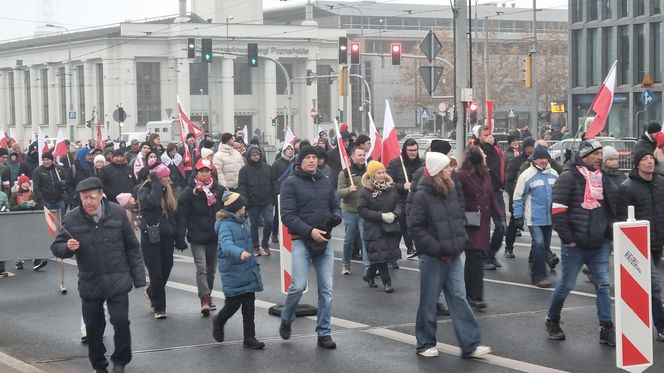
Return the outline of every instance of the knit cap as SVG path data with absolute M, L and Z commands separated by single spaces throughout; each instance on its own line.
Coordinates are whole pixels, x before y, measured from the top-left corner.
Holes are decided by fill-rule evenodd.
M 245 204 L 244 198 L 238 193 L 234 192 L 225 191 L 222 197 L 222 201 L 224 204 L 224 210 L 231 213 L 235 213 L 242 208 Z
M 383 169 L 381 170 L 385 170 L 385 168 L 383 164 L 377 161 L 373 160 L 367 165 L 367 169 L 366 173 L 367 173 L 369 177 L 374 177 L 377 171 Z
M 610 146 L 604 146 L 602 150 L 603 150 L 603 162 L 605 162 L 610 158 L 615 157 L 619 157 L 619 155 L 617 151 L 614 147 Z

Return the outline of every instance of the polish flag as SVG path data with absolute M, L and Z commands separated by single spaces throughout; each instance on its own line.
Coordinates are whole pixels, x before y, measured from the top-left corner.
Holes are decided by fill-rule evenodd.
M 10 146 L 17 142 L 14 132 L 14 130 L 15 129 L 11 128 L 9 130 L 9 144 Z
M 555 203 L 555 201 L 552 205 L 552 214 L 555 215 L 566 212 L 568 210 L 568 206 L 559 203 Z
M 337 147 L 339 151 L 340 158 L 342 167 L 342 171 L 348 168 L 350 164 L 345 147 L 344 146 L 343 139 L 339 128 L 338 121 L 335 120 L 335 131 L 337 139 Z
M 38 159 L 40 167 L 42 164 L 42 158 L 43 154 L 48 152 L 49 150 L 48 146 L 45 140 L 45 137 L 43 133 L 40 127 L 37 136 L 37 143 L 38 155 L 39 159 Z
M 204 133 L 201 129 L 192 122 L 189 117 L 184 110 L 181 103 L 178 94 L 177 96 L 178 110 L 179 116 L 181 123 L 184 122 L 187 126 L 184 135 L 186 138 L 186 134 L 190 133 L 194 134 L 196 138 L 203 137 Z
M 378 161 L 380 160 L 382 153 L 382 140 L 380 134 L 376 128 L 371 113 L 368 113 L 369 121 L 369 134 L 371 143 L 371 147 L 369 151 L 369 154 L 372 159 Z
M 381 162 L 387 166 L 392 159 L 399 157 L 400 151 L 398 139 L 395 126 L 391 112 L 388 100 L 386 100 L 385 114 L 382 138 L 382 153 Z
M 282 148 L 282 152 L 286 147 L 289 143 L 293 147 L 293 143 L 296 138 L 295 134 L 294 134 L 290 128 L 291 127 L 286 127 L 284 138 L 284 142 Z
M 194 166 L 192 161 L 193 159 L 188 145 L 186 142 L 186 137 L 189 132 L 185 126 L 185 122 L 180 119 L 180 137 L 183 144 L 184 151 L 183 160 L 178 166 L 180 172 L 184 177 L 186 171 L 192 171 Z
M 61 127 L 58 131 L 56 143 L 53 152 L 53 156 L 56 157 L 63 156 L 67 154 L 67 146 L 65 142 L 65 138 Z
M 100 119 L 99 121 L 98 119 L 96 124 L 97 132 L 97 138 L 96 147 L 100 149 L 103 149 L 105 146 L 105 141 L 102 136 L 102 132 Z
M 3 129 L 0 128 L 0 148 L 7 148 L 9 142 Z
M 601 132 L 605 125 L 612 106 L 616 81 L 616 71 L 617 59 L 613 64 L 597 95 L 595 97 L 591 105 L 591 108 L 596 114 L 586 132 L 585 137 L 588 138 L 592 138 Z
M 44 211 L 47 228 L 48 231 L 50 235 L 55 236 L 57 229 L 57 219 L 55 215 L 48 209 L 44 206 Z
M 250 142 L 248 130 L 248 126 L 246 125 L 245 125 L 242 130 L 243 136 L 243 140 L 244 144 L 248 146 Z

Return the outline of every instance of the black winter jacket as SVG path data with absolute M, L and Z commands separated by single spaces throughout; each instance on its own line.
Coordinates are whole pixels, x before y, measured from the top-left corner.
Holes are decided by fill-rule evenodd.
M 664 177 L 658 174 L 653 175 L 653 179 L 649 181 L 642 178 L 635 169 L 629 172 L 629 178 L 619 186 L 620 196 L 617 211 L 617 221 L 625 221 L 627 218 L 627 207 L 630 205 L 634 206 L 636 220 L 646 220 L 650 221 L 650 236 L 651 250 L 656 249 L 661 249 L 664 244 Z
M 119 193 L 131 193 L 135 186 L 134 179 L 132 176 L 132 170 L 126 164 L 120 165 L 112 163 L 102 168 L 101 178 L 104 185 L 104 191 L 108 199 L 112 202 L 117 202 L 116 198 Z
M 76 208 L 67 213 L 62 220 L 62 225 L 66 230 L 60 228 L 50 249 L 57 258 L 69 258 L 75 254 L 79 272 L 78 277 L 78 291 L 82 299 L 91 300 L 107 299 L 115 295 L 130 292 L 132 284 L 137 288 L 145 286 L 146 280 L 144 264 L 139 245 L 133 230 L 123 208 L 117 204 L 102 200 L 104 212 L 98 224 L 80 208 Z M 75 252 L 67 249 L 67 242 L 70 238 L 69 233 L 80 242 L 80 248 Z
M 632 154 L 636 154 L 639 150 L 644 150 L 648 152 L 649 154 L 653 154 L 657 144 L 656 141 L 652 141 L 647 134 L 644 133 L 637 141 L 632 151 Z
M 19 168 L 19 175 L 23 174 L 27 176 L 32 177 L 35 169 L 39 167 L 38 152 L 34 151 L 36 152 L 29 153 L 25 155 L 25 161 Z
M 318 174 L 311 175 L 304 171 L 297 165 L 294 171 L 283 183 L 281 187 L 281 217 L 291 234 L 309 238 L 313 228 L 324 227 L 327 219 L 335 215 L 341 217 L 340 202 L 329 179 L 322 177 Z
M 611 206 L 610 201 L 617 201 L 617 196 L 611 194 L 610 188 L 603 187 L 604 199 L 600 201 L 601 207 L 590 210 L 586 209 L 581 206 L 584 200 L 585 188 L 586 183 L 585 179 L 576 168 L 577 165 L 584 165 L 578 157 L 574 157 L 565 167 L 553 187 L 552 195 L 553 209 L 553 228 L 558 234 L 563 244 L 576 243 L 577 247 L 584 249 L 595 249 L 600 247 L 606 240 L 611 238 L 611 230 L 610 226 L 614 217 L 614 207 Z M 603 185 L 608 185 L 608 179 L 603 172 Z
M 332 173 L 331 182 L 334 189 L 336 189 L 338 184 L 338 177 L 339 173 L 342 169 L 341 161 L 338 147 L 339 145 L 333 148 L 327 151 L 327 165 L 332 169 Z
M 395 158 L 389 162 L 387 169 L 387 173 L 394 181 L 396 189 L 400 197 L 402 205 L 402 209 L 405 209 L 405 205 L 409 192 L 404 187 L 406 180 L 400 158 Z M 418 169 L 424 165 L 424 162 L 418 156 L 415 160 L 410 160 L 405 153 L 405 149 L 402 149 L 402 156 L 408 179 L 411 183 L 411 187 L 412 189 L 413 175 Z
M 486 155 L 486 161 L 489 171 L 491 178 L 494 191 L 497 191 L 504 188 L 504 183 L 505 179 L 504 172 L 504 159 L 501 151 L 496 145 L 492 145 L 488 143 L 482 144 L 478 143 Z
M 216 220 L 215 213 L 223 208 L 222 196 L 225 188 L 214 182 L 212 189 L 210 191 L 214 194 L 216 201 L 214 205 L 208 207 L 207 198 L 204 192 L 193 192 L 196 183 L 192 180 L 190 184 L 181 192 L 178 199 L 177 218 L 177 242 L 183 242 L 186 233 L 187 242 L 200 245 L 207 245 L 217 243 L 217 235 L 214 229 Z
M 464 249 L 467 241 L 465 226 L 465 214 L 463 198 L 459 198 L 459 193 L 454 190 L 461 187 L 457 184 L 445 197 L 436 190 L 428 177 L 422 177 L 418 184 L 407 219 L 409 231 L 419 253 L 437 258 L 452 257 L 458 256 Z
M 247 157 L 247 163 L 239 170 L 238 192 L 248 201 L 248 207 L 253 206 L 265 206 L 274 202 L 275 190 L 272 180 L 272 167 L 265 162 L 260 160 L 256 162 Z M 248 155 L 252 149 L 261 149 L 257 147 L 251 148 L 247 152 Z
M 364 219 L 364 237 L 367 254 L 370 263 L 381 263 L 390 262 L 401 258 L 401 251 L 399 247 L 401 238 L 401 234 L 393 235 L 387 235 L 382 232 L 382 213 L 393 212 L 396 216 L 395 222 L 398 222 L 398 217 L 401 213 L 401 203 L 399 195 L 395 188 L 393 187 L 377 196 L 373 197 L 374 188 L 367 173 L 362 176 L 362 187 L 358 193 L 357 206 L 359 215 Z M 387 175 L 387 181 L 392 183 L 392 178 Z
M 47 168 L 42 165 L 36 168 L 32 174 L 33 186 L 36 201 L 41 205 L 44 205 L 44 202 L 52 203 L 56 203 L 64 199 L 65 193 L 66 175 L 64 169 L 60 166 L 54 163 L 51 167 Z
M 281 185 L 286 178 L 290 175 L 294 167 L 293 162 L 288 160 L 283 157 L 279 157 L 273 162 L 271 166 L 272 170 L 272 180 L 275 190 L 275 194 L 279 194 Z
M 159 223 L 160 229 L 160 236 L 162 240 L 169 239 L 175 240 L 177 231 L 176 229 L 177 219 L 175 211 L 170 211 L 164 212 L 161 206 L 161 202 L 164 194 L 164 188 L 155 177 L 151 175 L 149 180 L 135 188 L 134 198 L 138 201 L 139 211 L 142 218 L 139 227 L 143 234 L 147 234 L 147 225 L 153 226 Z

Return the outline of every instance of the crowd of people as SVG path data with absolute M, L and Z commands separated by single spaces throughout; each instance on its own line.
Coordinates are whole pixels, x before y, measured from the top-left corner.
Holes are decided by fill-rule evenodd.
M 416 140 L 404 140 L 400 156 L 385 164 L 368 156 L 371 145 L 369 136 L 353 134 L 342 124 L 337 145 L 322 131 L 314 142 L 298 139 L 286 144 L 272 161 L 256 139 L 247 148 L 230 133 L 222 134 L 218 146 L 208 136 L 200 140 L 190 133 L 180 148 L 170 143 L 164 149 L 158 135 L 150 135 L 143 144 L 134 140 L 126 147 L 71 144 L 70 152 L 57 160 L 47 151 L 38 160 L 36 145 L 31 143 L 25 155 L 17 145 L 0 150 L 0 172 L 4 194 L 0 193 L 0 208 L 12 210 L 49 208 L 60 210 L 63 222 L 51 249 L 58 258 L 76 257 L 79 270 L 79 292 L 83 302 L 82 338 L 88 342 L 92 367 L 103 372 L 108 365 L 103 353 L 104 303 L 116 332 L 115 353 L 110 357 L 118 371 L 131 360 L 127 292 L 141 286 L 155 319 L 166 319 L 166 286 L 173 264 L 174 250 L 192 249 L 201 315 L 207 317 L 217 308 L 211 296 L 217 269 L 227 300 L 212 322 L 213 339 L 223 342 L 225 322 L 241 307 L 243 317 L 244 347 L 258 349 L 266 346 L 256 338 L 254 320 L 255 293 L 263 290 L 258 257 L 272 254 L 270 244 L 278 241 L 280 218 L 292 236 L 292 280 L 281 316 L 279 336 L 289 340 L 296 308 L 307 285 L 310 263 L 316 272 L 318 301 L 316 333 L 319 348 L 336 349 L 330 326 L 334 261 L 331 234 L 334 228 L 344 223 L 341 275 L 351 276 L 351 260 L 363 262 L 362 281 L 377 289 L 376 277 L 380 277 L 384 293 L 396 292 L 389 271 L 397 269 L 402 238 L 409 258 L 420 258 L 420 298 L 416 318 L 416 352 L 423 357 L 437 357 L 436 339 L 437 315 L 450 315 L 464 357 L 480 357 L 492 351 L 481 343 L 480 331 L 473 312 L 488 307 L 484 293 L 484 272 L 502 267 L 497 255 L 505 240 L 504 259 L 515 258 L 514 243 L 519 232 L 527 228 L 532 241 L 529 259 L 532 284 L 543 289 L 553 287 L 546 266 L 553 270 L 561 261 L 550 249 L 554 229 L 561 239 L 562 274 L 552 296 L 544 325 L 549 339 L 566 339 L 560 325 L 562 306 L 582 269 L 596 288 L 600 343 L 615 346 L 615 332 L 611 315 L 609 256 L 612 248 L 611 223 L 625 219 L 628 204 L 636 207 L 636 218 L 651 221 L 653 312 L 658 341 L 664 341 L 664 312 L 656 266 L 661 258 L 664 239 L 664 179 L 656 165 L 664 147 L 664 136 L 659 125 L 651 124 L 634 149 L 634 168 L 627 176 L 618 169 L 618 151 L 593 139 L 580 139 L 579 151 L 564 165 L 551 160 L 545 139 L 523 138 L 503 154 L 488 128 L 477 126 L 459 164 L 447 140 L 433 140 L 422 158 Z M 45 267 L 46 259 L 34 259 L 34 270 Z M 345 166 L 339 147 L 350 157 Z M 145 268 L 151 281 L 145 283 Z

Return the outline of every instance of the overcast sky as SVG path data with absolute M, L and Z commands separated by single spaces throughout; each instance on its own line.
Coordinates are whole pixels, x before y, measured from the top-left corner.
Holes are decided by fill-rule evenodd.
M 111 24 L 129 20 L 136 20 L 153 17 L 176 14 L 178 10 L 178 0 L 22 0 L 18 1 L 2 0 L 3 11 L 0 17 L 0 40 L 5 40 L 33 36 L 36 29 L 48 22 L 61 25 L 72 29 Z M 283 7 L 306 3 L 306 0 L 289 0 L 285 2 L 277 0 L 264 0 L 264 9 Z M 379 0 L 377 2 L 446 5 L 450 2 L 445 0 Z M 566 9 L 568 0 L 538 0 L 538 8 L 551 8 Z M 515 3 L 517 7 L 532 7 L 533 0 L 499 0 L 508 4 Z M 45 3 L 54 3 L 51 21 L 48 21 L 49 16 L 43 13 Z M 489 0 L 478 0 L 479 4 L 494 2 Z

